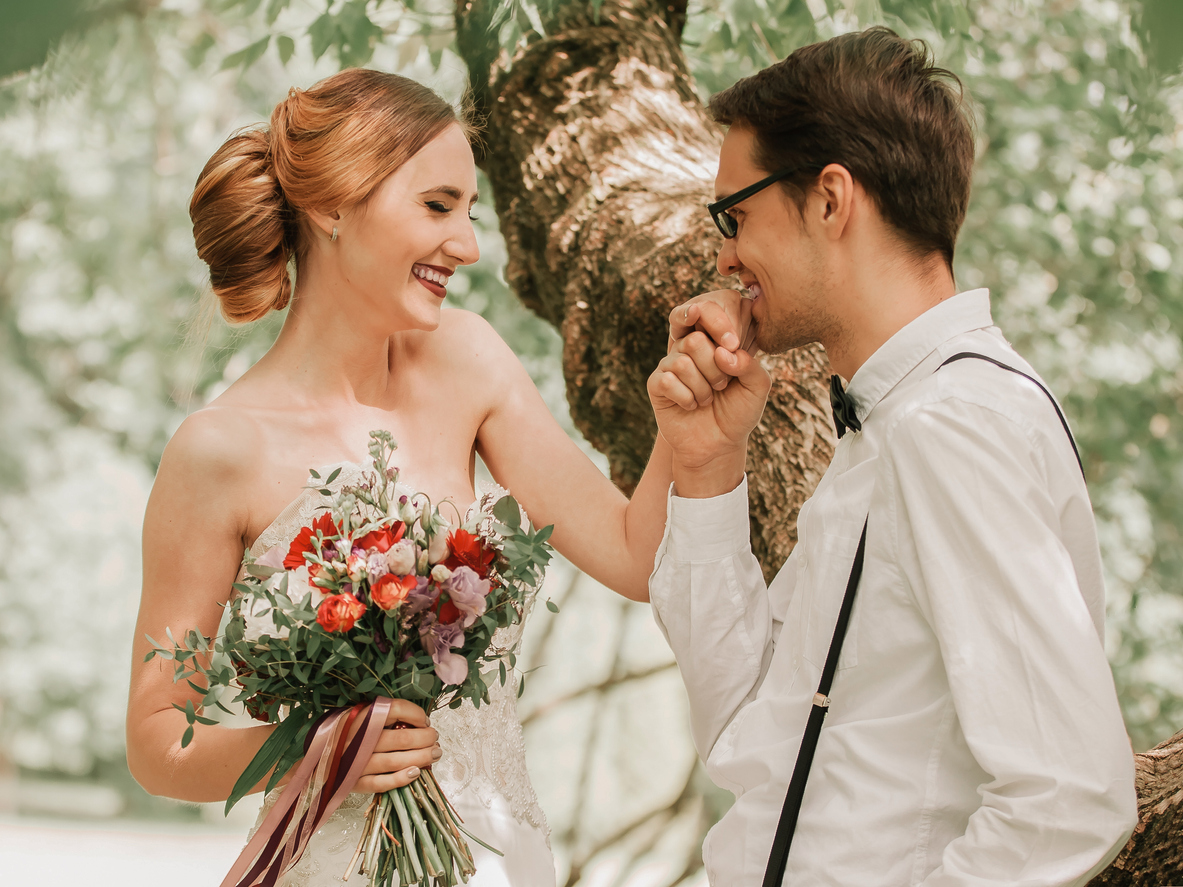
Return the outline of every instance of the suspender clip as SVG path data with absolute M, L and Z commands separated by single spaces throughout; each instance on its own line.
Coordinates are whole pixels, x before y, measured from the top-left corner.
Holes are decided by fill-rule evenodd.
M 820 693 L 815 693 L 813 700 L 813 705 L 822 708 L 828 708 L 831 703 L 831 698 L 827 696 Z

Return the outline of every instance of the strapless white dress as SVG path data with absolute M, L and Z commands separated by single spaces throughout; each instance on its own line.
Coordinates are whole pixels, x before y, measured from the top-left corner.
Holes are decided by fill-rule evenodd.
M 512 674 L 504 686 L 490 679 L 490 703 L 477 709 L 468 701 L 456 709 L 443 709 L 431 714 L 432 726 L 438 730 L 444 757 L 431 768 L 469 831 L 505 854 L 500 858 L 474 842 L 469 842 L 478 871 L 468 882 L 471 887 L 554 887 L 556 877 L 547 824 L 527 772 L 522 732 L 516 706 L 518 684 Z M 346 870 L 360 839 L 365 812 L 373 795 L 356 793 L 350 795 L 311 840 L 302 859 L 279 883 L 278 887 L 323 887 L 345 883 Z M 315 490 L 305 490 L 259 537 L 250 550 L 256 558 L 276 545 L 288 542 L 315 517 L 323 499 Z M 517 649 L 524 626 L 523 622 L 496 632 L 493 644 L 503 649 Z M 364 467 L 352 462 L 319 469 L 323 478 L 336 467 L 342 468 L 333 488 L 356 481 Z M 276 790 L 267 795 L 255 826 L 256 830 L 281 791 Z M 499 486 L 481 484 L 481 497 L 505 495 Z M 532 592 L 526 607 L 527 618 L 535 598 Z M 356 885 L 364 880 L 354 872 L 350 882 Z

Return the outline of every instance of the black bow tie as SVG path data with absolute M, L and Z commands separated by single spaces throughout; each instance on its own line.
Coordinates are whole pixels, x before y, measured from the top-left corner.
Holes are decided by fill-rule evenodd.
M 855 431 L 861 431 L 861 422 L 857 416 L 855 402 L 844 389 L 840 376 L 833 374 L 830 381 L 830 397 L 834 421 L 838 438 L 842 437 L 848 429 Z

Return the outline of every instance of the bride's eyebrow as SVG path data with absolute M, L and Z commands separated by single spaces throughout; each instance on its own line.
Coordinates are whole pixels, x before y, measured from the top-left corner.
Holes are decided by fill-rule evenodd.
M 463 192 L 459 189 L 453 186 L 447 185 L 442 185 L 420 192 L 420 196 L 435 193 L 442 193 L 458 201 L 462 200 L 463 196 Z M 479 197 L 479 193 L 474 193 L 471 202 L 476 203 Z

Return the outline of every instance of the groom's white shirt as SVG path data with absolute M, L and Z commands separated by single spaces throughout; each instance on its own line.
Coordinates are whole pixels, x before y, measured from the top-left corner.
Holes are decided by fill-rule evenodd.
M 689 693 L 694 740 L 713 781 L 736 794 L 736 803 L 709 834 L 702 853 L 715 887 L 759 885 L 861 530 L 869 512 L 865 566 L 788 863 L 786 885 L 967 887 L 1081 885 L 1119 850 L 1136 822 L 1133 763 L 1103 645 L 1104 587 L 1092 510 L 1076 459 L 1050 400 L 1031 382 L 978 359 L 938 366 L 955 352 L 976 351 L 1035 375 L 992 324 L 987 290 L 973 290 L 944 301 L 899 331 L 858 370 L 848 387 L 864 427 L 840 439 L 831 465 L 798 516 L 798 545 L 769 588 L 750 550 L 746 481 L 731 493 L 706 501 L 669 497 L 667 528 L 649 587 L 655 615 L 672 647 Z

